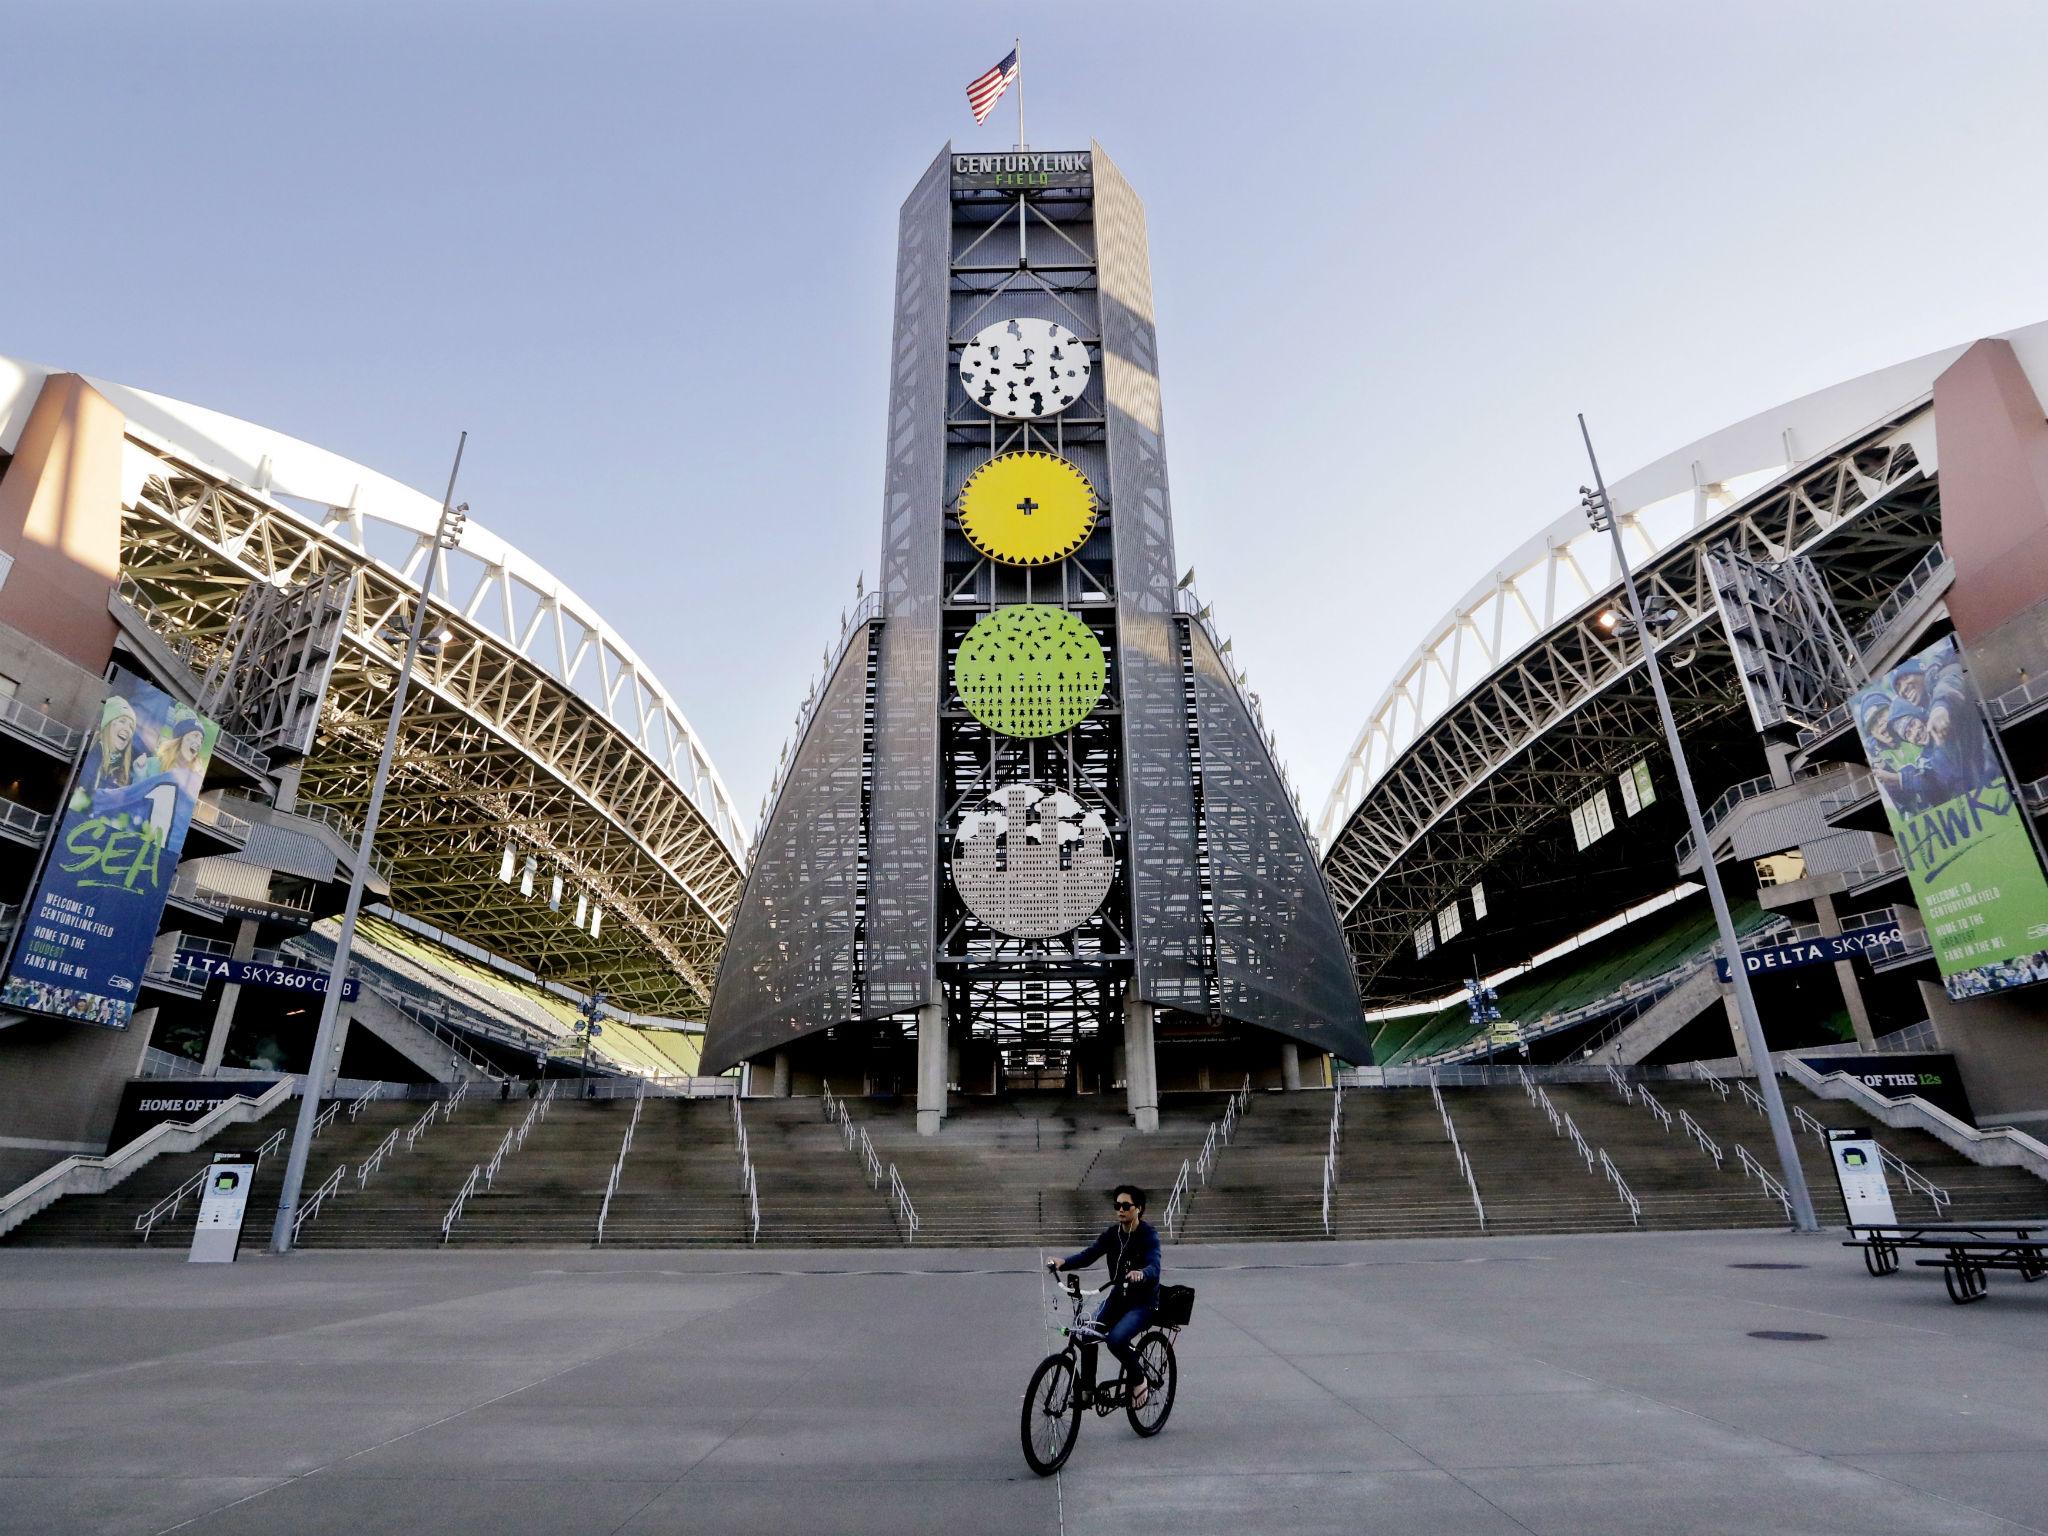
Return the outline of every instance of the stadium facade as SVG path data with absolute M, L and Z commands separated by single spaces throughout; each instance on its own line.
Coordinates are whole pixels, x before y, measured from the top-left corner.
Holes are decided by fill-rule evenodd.
M 2040 819 L 2048 803 L 2048 536 L 2048 324 L 1933 353 L 1789 402 L 1682 447 L 1609 487 L 1632 553 L 1707 820 L 1708 849 L 1686 837 L 1642 663 L 1643 642 L 1623 616 L 1607 541 L 1573 507 L 1503 559 L 1432 630 L 1396 673 L 1359 735 L 1318 822 L 1325 867 L 1386 1062 L 1578 1059 L 1659 1063 L 1742 1054 L 1696 881 L 1702 856 L 1716 859 L 1736 901 L 1746 961 L 1773 1049 L 1952 1053 L 1978 1115 L 2013 1122 L 2048 1119 L 2047 903 L 2041 897 Z M 1471 1006 L 1471 982 L 1491 977 L 1502 1018 Z M 1934 847 L 1994 873 L 1967 880 Z
M 331 926 L 352 874 L 362 813 L 439 503 L 362 465 L 246 421 L 113 383 L 0 359 L 0 906 L 9 964 L 0 1001 L 0 1186 L 68 1154 L 101 1152 L 130 1076 L 205 1078 L 306 1068 Z M 748 840 L 710 758 L 667 691 L 603 617 L 551 573 L 473 521 L 443 565 L 404 718 L 369 895 L 416 930 L 372 925 L 335 1070 L 367 1080 L 498 1078 L 549 1071 L 549 1058 L 582 1054 L 567 993 L 600 990 L 634 1013 L 701 1019 L 740 887 Z M 695 1062 L 652 1045 L 627 1021 L 604 1047 L 618 1065 L 680 1074 Z M 465 1002 L 447 967 L 471 967 Z M 518 982 L 488 969 L 486 955 L 524 975 Z
M 921 1130 L 937 1130 L 950 1092 L 1042 1083 L 1089 1094 L 1122 1087 L 1135 1124 L 1155 1126 L 1160 1091 L 1234 1087 L 1247 1075 L 1298 1086 L 1304 1064 L 1369 1056 L 1350 967 L 1307 833 L 1225 646 L 1177 582 L 1144 217 L 1133 188 L 1098 146 L 1086 152 L 937 156 L 900 211 L 880 585 L 841 638 L 769 810 L 721 969 L 706 1036 L 705 1065 L 770 1064 L 778 1091 L 826 1080 L 845 1090 L 916 1088 Z

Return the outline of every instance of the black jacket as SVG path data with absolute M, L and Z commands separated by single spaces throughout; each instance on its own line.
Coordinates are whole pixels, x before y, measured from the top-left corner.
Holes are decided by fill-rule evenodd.
M 1126 1302 L 1137 1305 L 1156 1305 L 1162 1262 L 1161 1244 L 1156 1230 L 1142 1219 L 1128 1235 L 1114 1222 L 1087 1248 L 1062 1260 L 1062 1268 L 1069 1270 L 1082 1268 L 1097 1258 L 1103 1258 L 1109 1263 L 1111 1280 L 1121 1288 Z M 1134 1268 L 1144 1271 L 1144 1282 L 1136 1285 L 1125 1284 L 1123 1277 Z

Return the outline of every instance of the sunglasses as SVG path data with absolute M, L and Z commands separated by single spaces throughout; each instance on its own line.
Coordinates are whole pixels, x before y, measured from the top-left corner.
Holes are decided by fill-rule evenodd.
M 1125 1201 L 1118 1201 L 1113 1204 L 1116 1210 L 1135 1210 L 1139 1208 L 1133 1202 Z

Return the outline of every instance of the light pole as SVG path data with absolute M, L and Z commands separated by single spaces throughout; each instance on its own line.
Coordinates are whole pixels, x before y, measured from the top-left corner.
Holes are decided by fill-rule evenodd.
M 467 432 L 460 437 L 429 555 L 403 658 L 395 683 L 387 726 L 365 816 L 341 926 L 330 971 L 272 1233 L 271 1250 L 279 1255 L 290 1252 L 294 1241 L 297 1209 L 313 1138 L 313 1127 L 329 1076 L 328 1056 L 337 1026 L 340 1001 L 381 810 L 410 679 L 420 649 L 441 551 L 457 547 L 466 519 L 467 505 L 454 506 L 453 497 Z
M 1797 1231 L 1814 1234 L 1819 1228 L 1796 1145 L 1758 1015 L 1724 891 L 1703 824 L 1698 801 L 1657 658 L 1658 647 L 1626 554 L 1617 518 L 1609 500 L 1584 416 L 1578 418 L 1596 485 L 1581 488 L 1582 503 L 1592 527 L 1610 533 L 1615 559 L 1639 640 L 1690 829 L 1734 989 L 1740 1021 L 1764 1101 Z

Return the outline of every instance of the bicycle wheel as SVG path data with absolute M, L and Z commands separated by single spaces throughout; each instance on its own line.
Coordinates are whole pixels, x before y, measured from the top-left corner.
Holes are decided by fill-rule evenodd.
M 1171 1340 L 1165 1332 L 1151 1331 L 1142 1336 L 1137 1346 L 1138 1358 L 1149 1392 L 1146 1404 L 1141 1409 L 1126 1404 L 1126 1413 L 1132 1428 L 1141 1438 L 1156 1435 L 1164 1426 L 1172 1410 L 1177 1384 L 1177 1361 Z
M 1025 1459 L 1034 1472 L 1042 1476 L 1057 1472 L 1069 1456 L 1076 1441 L 1081 1417 L 1080 1395 L 1073 1359 L 1066 1353 L 1047 1356 L 1035 1370 L 1023 1400 L 1020 1429 Z

